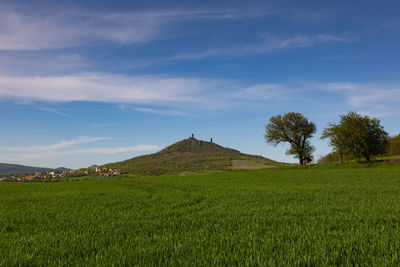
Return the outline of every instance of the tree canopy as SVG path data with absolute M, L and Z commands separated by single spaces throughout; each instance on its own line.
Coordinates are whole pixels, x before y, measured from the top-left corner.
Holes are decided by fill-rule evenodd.
M 324 139 L 329 138 L 330 140 L 330 145 L 334 148 L 334 152 L 338 154 L 340 158 L 340 162 L 343 163 L 343 156 L 346 150 L 346 133 L 341 125 L 339 125 L 331 123 L 328 128 L 325 128 L 321 137 L 321 139 Z
M 316 127 L 314 123 L 309 121 L 301 114 L 292 112 L 283 115 L 279 115 L 271 117 L 269 122 L 266 126 L 265 138 L 266 142 L 274 145 L 275 146 L 283 142 L 288 142 L 291 147 L 286 153 L 294 156 L 299 159 L 300 166 L 306 162 L 310 162 L 312 159 L 312 152 L 314 151 L 314 147 L 310 144 L 309 140 L 316 131 Z
M 343 153 L 354 155 L 359 158 L 363 157 L 366 161 L 370 161 L 372 156 L 377 155 L 384 154 L 387 150 L 389 142 L 388 134 L 380 124 L 379 120 L 375 118 L 371 118 L 368 116 L 362 116 L 354 112 L 350 112 L 347 114 L 340 115 L 340 122 L 337 124 L 330 124 L 328 128 L 325 129 L 321 137 L 322 139 L 326 138 L 330 138 L 330 145 L 334 147 L 334 150 L 343 156 Z

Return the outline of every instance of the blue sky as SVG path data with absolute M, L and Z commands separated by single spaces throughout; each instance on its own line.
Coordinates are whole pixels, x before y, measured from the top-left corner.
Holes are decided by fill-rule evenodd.
M 198 138 L 208 140 L 211 136 L 219 144 L 248 153 L 261 155 L 278 161 L 295 162 L 292 157 L 285 155 L 286 145 L 274 147 L 266 144 L 263 137 L 266 123 L 271 116 L 293 111 L 302 113 L 317 125 L 318 130 L 311 143 L 317 148 L 314 155 L 317 158 L 331 151 L 326 141 L 321 141 L 319 137 L 324 127 L 338 120 L 338 115 L 352 111 L 379 118 L 390 135 L 399 135 L 400 93 L 400 4 L 396 1 L 103 1 L 6 1 L 0 2 L 0 162 L 52 167 L 63 166 L 73 168 L 118 161 L 159 150 L 194 133 Z

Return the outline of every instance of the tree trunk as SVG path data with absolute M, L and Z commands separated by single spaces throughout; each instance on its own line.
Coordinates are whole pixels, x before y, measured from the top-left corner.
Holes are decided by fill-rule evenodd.
M 303 166 L 304 164 L 304 159 L 301 157 L 300 156 L 299 161 L 300 165 Z
M 340 163 L 343 164 L 343 152 L 338 153 L 340 154 Z

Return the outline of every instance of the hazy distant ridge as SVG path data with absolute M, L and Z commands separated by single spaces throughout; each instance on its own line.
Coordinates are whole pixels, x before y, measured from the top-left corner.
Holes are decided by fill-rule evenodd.
M 55 169 L 50 168 L 40 167 L 27 166 L 15 164 L 1 163 L 0 164 L 0 174 L 14 174 L 29 173 L 42 172 L 46 172 L 54 170 Z M 68 169 L 60 167 L 55 170 L 68 170 Z

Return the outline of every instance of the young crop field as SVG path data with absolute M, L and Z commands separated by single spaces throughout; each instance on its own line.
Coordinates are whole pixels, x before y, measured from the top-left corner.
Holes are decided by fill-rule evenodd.
M 301 168 L 285 167 L 257 170 L 228 171 L 197 175 L 81 181 L 38 183 L 0 183 L 0 266 L 111 265 L 169 266 L 194 265 L 341 265 L 383 266 L 400 264 L 400 163 L 361 165 L 356 168 L 338 166 Z

